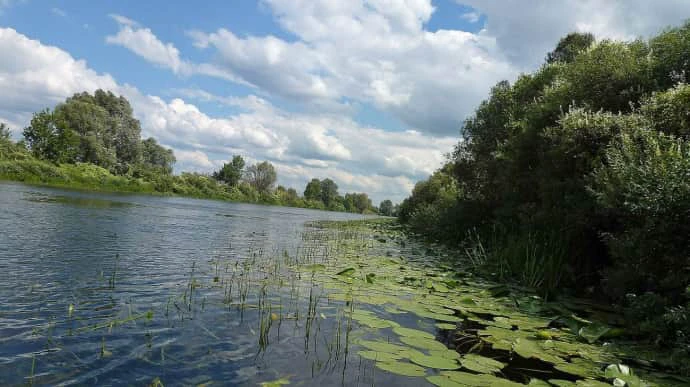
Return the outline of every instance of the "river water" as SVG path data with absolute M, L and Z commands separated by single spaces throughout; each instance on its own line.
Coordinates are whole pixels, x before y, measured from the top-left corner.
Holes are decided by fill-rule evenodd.
M 231 300 L 222 301 L 228 286 L 205 286 L 219 281 L 218 276 L 252 255 L 288 256 L 296 254 L 303 243 L 301 236 L 307 221 L 361 219 L 358 215 L 291 208 L 262 206 L 182 198 L 91 193 L 44 188 L 11 183 L 0 183 L 0 385 L 146 385 L 159 381 L 164 385 L 252 385 L 285 377 L 303 385 L 359 384 L 359 371 L 347 371 L 341 366 L 327 366 L 316 351 L 305 349 L 305 337 L 300 321 L 278 333 L 269 346 L 259 341 L 260 313 L 254 308 L 236 308 Z

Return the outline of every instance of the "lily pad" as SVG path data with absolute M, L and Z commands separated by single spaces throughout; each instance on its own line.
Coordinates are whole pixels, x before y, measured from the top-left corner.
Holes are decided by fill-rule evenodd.
M 564 362 L 562 358 L 549 353 L 541 347 L 538 341 L 524 338 L 518 338 L 513 343 L 513 351 L 523 358 L 528 359 L 532 358 L 541 360 L 548 363 L 557 364 Z
M 584 339 L 591 344 L 597 341 L 602 337 L 606 335 L 612 329 L 606 325 L 595 323 L 585 326 L 581 327 L 578 331 L 578 335 Z
M 358 344 L 370 350 L 380 352 L 384 352 L 392 354 L 399 353 L 409 348 L 404 346 L 380 341 L 376 341 L 362 340 L 358 342 Z
M 427 350 L 436 350 L 440 351 L 448 349 L 444 344 L 438 341 L 430 339 L 425 338 L 413 337 L 400 337 L 402 342 L 413 347 L 422 349 Z
M 385 362 L 389 362 L 396 361 L 402 359 L 402 356 L 397 354 L 385 352 L 371 351 L 359 351 L 358 354 L 363 358 L 371 360 Z
M 525 386 L 523 385 L 506 379 L 502 379 L 489 374 L 474 374 L 458 371 L 443 371 L 439 375 L 427 377 L 429 382 L 438 386 L 444 386 L 481 387 L 508 387 Z
M 408 337 L 424 338 L 426 339 L 435 340 L 435 336 L 433 334 L 420 330 L 401 327 L 393 327 L 393 332 L 401 336 Z
M 585 378 L 596 378 L 602 376 L 602 374 L 597 364 L 588 360 L 580 358 L 573 358 L 568 362 L 564 362 L 554 365 L 556 369 L 567 373 L 573 375 L 579 376 Z
M 410 363 L 398 361 L 392 361 L 390 362 L 376 362 L 376 366 L 381 369 L 388 372 L 395 374 L 404 376 L 417 377 L 425 376 L 426 370 L 418 365 Z
M 480 373 L 496 373 L 505 367 L 505 364 L 490 358 L 475 354 L 467 354 L 462 357 L 461 362 L 463 368 Z
M 454 330 L 458 327 L 454 324 L 444 323 L 436 323 L 435 326 L 440 329 L 443 330 Z
M 341 276 L 346 276 L 350 277 L 355 274 L 356 269 L 352 267 L 348 267 L 348 268 L 342 270 L 335 274 Z
M 419 365 L 429 368 L 444 370 L 453 370 L 461 368 L 459 364 L 456 359 L 449 359 L 441 356 L 425 355 L 420 353 L 418 354 L 414 354 L 410 357 L 410 361 Z

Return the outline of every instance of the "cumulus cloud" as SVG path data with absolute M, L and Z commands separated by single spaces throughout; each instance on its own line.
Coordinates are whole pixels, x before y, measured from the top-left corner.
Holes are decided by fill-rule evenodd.
M 669 25 L 679 25 L 690 15 L 690 2 L 683 0 L 669 0 L 657 1 L 635 0 L 624 1 L 578 0 L 549 1 L 497 0 L 455 0 L 461 4 L 471 6 L 477 11 L 487 16 L 486 24 L 480 35 L 495 38 L 501 50 L 514 63 L 522 69 L 528 70 L 541 63 L 546 53 L 554 48 L 559 38 L 572 31 L 591 32 L 600 38 L 631 39 L 653 35 Z
M 117 34 L 106 37 L 106 43 L 119 45 L 127 48 L 148 61 L 163 67 L 167 67 L 176 73 L 187 70 L 182 68 L 188 66 L 188 64 L 180 60 L 179 51 L 170 43 L 166 44 L 162 42 L 147 28 L 139 28 L 138 23 L 121 15 L 110 15 L 120 25 L 120 29 Z
M 200 90 L 182 90 L 180 97 L 167 100 L 157 96 L 143 94 L 134 86 L 119 83 L 107 74 L 100 74 L 88 67 L 85 61 L 75 59 L 67 52 L 31 39 L 9 28 L 0 29 L 0 49 L 15 53 L 12 61 L 0 61 L 0 86 L 7 92 L 0 95 L 0 120 L 14 123 L 16 129 L 27 124 L 32 112 L 55 105 L 76 92 L 93 91 L 99 88 L 111 90 L 128 98 L 141 122 L 144 136 L 155 136 L 162 144 L 174 148 L 178 161 L 177 170 L 211 172 L 234 154 L 241 154 L 249 160 L 268 160 L 274 163 L 279 173 L 279 183 L 301 190 L 309 179 L 331 177 L 341 186 L 341 192 L 361 191 L 370 193 L 375 201 L 387 198 L 399 200 L 406 196 L 415 181 L 433 171 L 443 160 L 443 154 L 456 140 L 451 137 L 441 139 L 424 136 L 414 131 L 392 133 L 376 128 L 362 126 L 346 116 L 334 114 L 296 113 L 279 109 L 263 98 L 251 95 L 246 97 L 222 97 Z M 193 99 L 221 101 L 244 109 L 241 113 L 221 118 L 208 116 L 192 103 Z
M 216 50 L 220 58 L 217 65 L 255 85 L 269 94 L 311 103 L 315 100 L 338 100 L 344 98 L 374 105 L 381 110 L 398 118 L 409 126 L 434 135 L 457 135 L 462 121 L 496 80 L 512 76 L 516 73 L 510 64 L 503 60 L 492 38 L 459 31 L 444 30 L 432 32 L 423 29 L 435 10 L 430 2 L 425 0 L 395 1 L 292 1 L 266 0 L 266 4 L 273 12 L 281 26 L 300 39 L 290 42 L 271 36 L 256 36 L 240 37 L 225 29 L 207 33 L 196 31 L 190 33 L 197 47 Z

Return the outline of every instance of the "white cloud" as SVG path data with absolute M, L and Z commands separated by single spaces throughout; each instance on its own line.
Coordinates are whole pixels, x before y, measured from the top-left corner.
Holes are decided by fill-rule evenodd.
M 13 130 L 26 125 L 32 112 L 55 105 L 74 93 L 104 88 L 125 96 L 131 103 L 141 122 L 144 136 L 154 136 L 164 145 L 173 147 L 178 159 L 177 169 L 210 172 L 235 154 L 241 154 L 250 160 L 269 160 L 275 164 L 279 174 L 279 183 L 301 190 L 309 179 L 331 177 L 339 184 L 341 192 L 361 191 L 369 193 L 376 201 L 388 198 L 399 200 L 406 196 L 414 182 L 437 167 L 443 159 L 442 153 L 453 145 L 455 138 L 432 138 L 413 131 L 392 133 L 375 128 L 361 126 L 346 116 L 335 114 L 295 113 L 278 109 L 265 99 L 255 96 L 222 98 L 200 90 L 185 90 L 186 98 L 221 101 L 243 108 L 244 112 L 229 117 L 217 118 L 207 115 L 191 102 L 178 98 L 167 101 L 159 97 L 142 94 L 136 87 L 117 83 L 109 74 L 100 74 L 89 68 L 84 61 L 76 60 L 67 52 L 31 39 L 11 29 L 0 29 L 0 50 L 15 53 L 12 61 L 0 61 L 0 86 L 7 92 L 0 95 L 0 120 L 14 123 Z
M 170 43 L 166 44 L 162 42 L 147 28 L 139 28 L 137 22 L 120 15 L 111 15 L 111 17 L 119 23 L 120 29 L 117 34 L 106 37 L 106 43 L 119 45 L 127 48 L 148 61 L 163 67 L 170 68 L 173 72 L 178 73 L 184 71 L 188 64 L 181 61 L 178 50 Z
M 434 8 L 428 0 L 402 1 L 296 1 L 266 0 L 265 4 L 270 8 L 283 28 L 297 36 L 298 40 L 289 42 L 273 36 L 256 36 L 240 37 L 224 28 L 210 33 L 195 31 L 189 34 L 197 47 L 216 50 L 220 58 L 216 65 L 256 86 L 266 93 L 310 104 L 322 99 L 336 101 L 343 98 L 373 104 L 381 110 L 395 116 L 413 128 L 436 135 L 457 135 L 462 121 L 496 80 L 513 76 L 517 72 L 501 57 L 492 38 L 459 31 L 442 30 L 435 32 L 424 31 L 424 25 L 431 18 Z
M 530 70 L 543 61 L 546 53 L 554 48 L 559 38 L 573 31 L 590 31 L 600 38 L 631 39 L 653 35 L 669 25 L 680 25 L 690 14 L 690 3 L 686 0 L 660 0 L 656 1 L 638 0 L 564 0 L 560 1 L 488 0 L 455 0 L 459 3 L 473 7 L 488 17 L 481 35 L 495 38 L 501 50 L 514 63 L 522 69 Z

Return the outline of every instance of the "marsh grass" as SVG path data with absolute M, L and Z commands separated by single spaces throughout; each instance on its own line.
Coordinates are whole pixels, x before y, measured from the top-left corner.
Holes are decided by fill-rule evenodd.
M 553 292 L 560 285 L 567 267 L 568 249 L 568 242 L 563 232 L 550 230 L 520 230 L 513 232 L 507 232 L 492 228 L 484 239 L 476 230 L 469 233 L 466 241 L 465 256 L 474 268 L 480 271 L 491 272 L 502 282 L 514 282 L 527 287 L 537 289 L 547 295 Z

